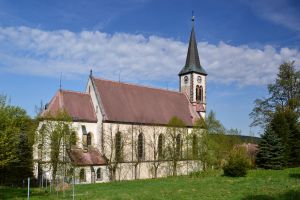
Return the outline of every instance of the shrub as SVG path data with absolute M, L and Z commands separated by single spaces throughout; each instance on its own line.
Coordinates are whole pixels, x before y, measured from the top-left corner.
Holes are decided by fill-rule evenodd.
M 245 148 L 240 146 L 241 147 L 236 147 L 230 152 L 228 161 L 223 168 L 224 174 L 226 176 L 237 177 L 241 177 L 246 176 L 248 170 L 250 166 L 250 162 L 246 152 Z

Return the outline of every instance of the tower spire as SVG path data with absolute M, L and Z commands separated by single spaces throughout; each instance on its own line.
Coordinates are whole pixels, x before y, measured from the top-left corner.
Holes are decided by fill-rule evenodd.
M 194 25 L 195 19 L 194 13 L 192 10 L 192 20 L 191 18 L 192 24 L 192 28 L 190 36 L 188 49 L 185 66 L 183 68 L 180 72 L 179 75 L 183 75 L 188 73 L 195 72 L 200 74 L 207 75 L 207 74 L 200 64 L 200 60 L 198 52 L 196 38 Z

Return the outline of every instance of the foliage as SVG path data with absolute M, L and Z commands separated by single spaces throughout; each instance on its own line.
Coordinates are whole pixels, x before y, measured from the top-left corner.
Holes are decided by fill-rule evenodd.
M 36 134 L 36 146 L 39 156 L 40 154 L 39 161 L 39 165 L 42 169 L 42 171 L 46 171 L 51 170 L 52 172 L 52 181 L 55 182 L 58 171 L 61 176 L 65 176 L 67 169 L 71 167 L 68 162 L 66 158 L 67 150 L 70 146 L 70 144 L 74 143 L 76 139 L 75 139 L 73 134 L 70 134 L 74 131 L 71 126 L 72 119 L 66 112 L 62 110 L 58 110 L 55 115 L 45 115 L 41 118 L 40 127 Z
M 237 177 L 241 177 L 246 176 L 248 170 L 250 166 L 250 161 L 246 152 L 245 148 L 240 146 L 237 146 L 237 147 L 232 150 L 231 150 L 228 161 L 224 167 L 223 166 L 224 175 L 226 176 Z
M 130 181 L 114 182 L 102 184 L 83 184 L 75 185 L 75 199 L 91 199 L 89 200 L 102 199 L 108 200 L 117 199 L 130 199 L 135 200 L 139 199 L 148 200 L 148 199 L 155 200 L 162 199 L 166 200 L 177 199 L 195 199 L 208 200 L 219 199 L 226 200 L 239 199 L 248 200 L 252 199 L 293 200 L 300 199 L 300 182 L 299 180 L 300 168 L 294 168 L 282 170 L 249 170 L 247 176 L 234 178 L 222 176 L 222 171 L 218 170 L 207 173 L 199 178 L 191 178 L 188 176 L 173 177 L 157 179 L 153 179 Z M 61 192 L 49 194 L 44 191 L 37 188 L 32 188 L 30 199 L 34 200 L 39 199 L 39 200 L 72 199 L 72 188 L 70 187 L 65 193 L 65 199 Z M 6 187 L 0 187 L 0 196 L 4 199 L 25 199 L 27 194 L 26 189 Z
M 249 116 L 253 119 L 251 126 L 259 126 L 264 127 L 269 124 L 277 108 L 283 109 L 288 107 L 295 111 L 299 113 L 300 103 L 299 105 L 300 97 L 300 71 L 295 69 L 294 62 L 286 62 L 281 64 L 279 68 L 279 72 L 275 81 L 275 83 L 268 85 L 269 97 L 261 99 L 255 99 L 255 106 Z
M 187 131 L 185 123 L 180 119 L 176 117 L 172 117 L 169 122 L 165 137 L 166 139 L 165 143 L 166 145 L 166 152 L 167 158 L 171 160 L 172 162 L 172 175 L 175 176 L 177 175 L 177 169 L 178 161 L 182 159 L 183 157 L 182 148 L 183 142 L 187 133 Z
M 231 149 L 238 144 L 242 143 L 237 134 L 239 134 L 239 131 L 233 129 L 229 132 L 237 135 L 226 136 L 226 130 L 220 121 L 216 119 L 216 115 L 212 110 L 205 120 L 200 119 L 195 123 L 194 132 L 195 134 L 200 136 L 198 147 L 199 149 L 198 159 L 201 161 L 203 170 L 206 170 L 213 167 L 216 168 L 220 168 L 223 166 L 224 162 L 227 158 Z
M 284 155 L 287 162 L 288 166 L 300 166 L 300 132 L 298 119 L 299 117 L 298 113 L 293 111 L 291 108 L 287 107 L 283 109 L 277 109 L 274 115 L 270 124 L 271 124 L 272 129 L 275 133 L 281 140 L 282 143 L 284 147 L 285 154 Z
M 32 159 L 32 146 L 34 138 L 35 123 L 26 113 L 26 111 L 19 107 L 8 105 L 7 102 L 6 97 L 0 94 L 0 184 L 17 183 L 21 183 L 24 178 L 32 176 L 32 171 L 33 166 Z
M 256 162 L 257 166 L 262 168 L 269 169 L 281 169 L 285 166 L 286 162 L 285 157 L 285 150 L 280 138 L 275 134 L 271 127 L 267 127 L 263 136 L 262 135 L 261 141 L 259 145 L 259 150 L 258 150 Z

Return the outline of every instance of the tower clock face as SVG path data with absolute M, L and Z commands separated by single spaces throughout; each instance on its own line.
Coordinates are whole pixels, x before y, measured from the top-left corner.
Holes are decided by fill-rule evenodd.
M 189 80 L 188 76 L 184 76 L 184 83 L 187 84 L 188 82 L 188 78 Z
M 197 79 L 198 83 L 201 83 L 202 80 L 201 76 L 198 76 Z

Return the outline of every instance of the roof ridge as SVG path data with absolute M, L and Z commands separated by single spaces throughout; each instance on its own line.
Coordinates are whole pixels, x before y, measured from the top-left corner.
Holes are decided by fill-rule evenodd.
M 119 84 L 123 84 L 131 86 L 135 86 L 138 87 L 151 89 L 164 91 L 166 92 L 170 92 L 180 94 L 184 94 L 181 92 L 176 91 L 160 88 L 154 87 L 142 85 L 134 84 L 135 83 L 121 82 L 112 80 L 100 78 L 101 77 L 93 77 L 95 80 L 99 80 L 111 82 Z
M 85 95 L 90 95 L 88 93 L 84 92 L 77 91 L 71 90 L 66 90 L 64 89 L 60 91 L 65 92 L 67 92 L 80 94 Z

